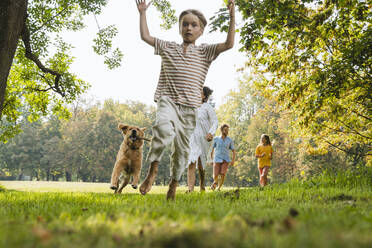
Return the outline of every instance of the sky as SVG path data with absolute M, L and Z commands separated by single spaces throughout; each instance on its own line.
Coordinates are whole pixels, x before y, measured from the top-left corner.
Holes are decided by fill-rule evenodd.
M 117 26 L 118 33 L 113 42 L 113 48 L 118 47 L 124 55 L 121 67 L 111 70 L 103 63 L 104 57 L 95 54 L 92 47 L 95 36 L 98 31 L 97 24 L 93 15 L 87 16 L 84 21 L 87 26 L 83 31 L 64 33 L 62 37 L 74 46 L 71 54 L 76 58 L 71 67 L 71 71 L 90 84 L 91 88 L 83 97 L 97 100 L 101 102 L 110 98 L 123 103 L 128 100 L 139 101 L 149 105 L 155 105 L 153 98 L 160 72 L 161 61 L 160 56 L 154 55 L 154 49 L 140 39 L 139 26 L 139 14 L 134 0 L 111 0 L 100 15 L 96 16 L 100 29 L 112 24 Z M 213 98 L 217 106 L 222 104 L 225 96 L 233 89 L 237 87 L 238 79 L 242 75 L 236 71 L 245 64 L 245 55 L 238 51 L 240 46 L 238 34 L 236 34 L 234 47 L 218 56 L 211 66 L 205 81 L 205 85 L 213 89 Z M 172 7 L 175 9 L 177 18 L 183 10 L 192 8 L 200 10 L 208 20 L 223 6 L 223 0 L 171 0 Z M 160 39 L 182 43 L 182 39 L 178 31 L 178 24 L 169 30 L 165 30 L 160 27 L 161 22 L 160 13 L 151 5 L 147 11 L 148 26 L 151 35 Z M 196 44 L 206 43 L 210 44 L 224 42 L 227 34 L 216 32 L 210 34 L 207 26 L 203 35 L 197 40 Z

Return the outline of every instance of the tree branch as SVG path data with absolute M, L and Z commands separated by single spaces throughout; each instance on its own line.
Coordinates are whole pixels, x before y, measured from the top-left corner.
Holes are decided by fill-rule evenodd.
M 341 148 L 339 148 L 341 147 L 336 145 L 332 143 L 331 143 L 325 139 L 321 139 L 331 146 L 344 152 L 348 154 L 359 155 L 365 156 L 368 155 L 372 155 L 369 153 L 367 153 L 363 155 L 364 154 L 358 153 L 352 152 L 352 151 Z
M 338 118 L 337 119 L 340 123 L 341 121 L 341 125 L 342 124 L 351 130 L 351 132 L 364 138 L 371 140 L 372 138 L 372 137 L 369 137 L 362 134 L 347 124 L 343 121 Z
M 351 110 L 351 111 L 359 116 L 364 118 L 370 121 L 372 120 L 372 119 L 366 116 L 365 116 L 354 110 Z
M 55 76 L 54 85 L 54 87 L 51 87 L 55 92 L 59 94 L 63 97 L 65 96 L 65 92 L 61 89 L 61 85 L 59 85 L 62 74 L 58 72 L 48 68 L 46 68 L 36 55 L 32 52 L 30 41 L 30 33 L 28 28 L 27 23 L 25 23 L 24 28 L 22 32 L 22 40 L 25 46 L 26 51 L 25 54 L 26 58 L 30 59 L 31 60 L 37 65 L 39 69 L 45 73 L 48 73 Z
M 351 131 L 344 131 L 330 127 L 322 123 L 322 124 L 319 125 L 323 127 L 324 127 L 333 131 L 337 133 L 346 134 L 355 134 L 367 139 L 372 139 L 372 138 L 361 134 L 357 131 L 349 126 L 345 123 L 339 119 L 337 120 L 342 123 L 345 127 L 349 129 Z
M 52 20 L 63 13 L 67 8 L 62 9 L 60 12 L 59 12 L 50 18 L 39 27 L 34 30 L 33 33 L 36 33 L 37 32 L 41 29 Z
M 49 86 L 49 88 L 42 89 L 38 88 L 30 87 L 26 87 L 23 89 L 27 90 L 30 90 L 42 92 L 46 92 L 50 90 L 53 90 L 53 87 L 52 86 L 45 77 L 44 75 L 40 74 L 38 75 L 43 78 L 44 78 L 44 79 L 47 83 Z
M 8 104 L 8 103 L 9 102 L 5 101 L 1 109 L 0 108 L 0 113 L 2 113 Z M 2 117 L 2 115 L 0 115 L 0 117 Z M 1 118 L 0 119 L 1 122 Z

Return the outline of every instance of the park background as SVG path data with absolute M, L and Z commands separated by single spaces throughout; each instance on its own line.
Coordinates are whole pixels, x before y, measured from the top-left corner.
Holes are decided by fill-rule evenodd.
M 237 1 L 237 30 L 235 46 L 232 50 L 222 54 L 213 62 L 205 83 L 215 91 L 210 102 L 215 106 L 220 124 L 227 123 L 231 128 L 230 135 L 235 142 L 237 153 L 237 165 L 230 169 L 225 184 L 231 186 L 257 186 L 257 168 L 254 152 L 262 133 L 266 133 L 271 137 L 275 153 L 270 174 L 271 182 L 284 182 L 292 178 L 307 178 L 327 170 L 340 170 L 364 167 L 369 163 L 371 143 L 370 53 L 370 10 L 364 1 L 353 1 L 338 3 L 295 2 L 285 1 L 273 4 L 269 1 L 257 2 Z M 0 176 L 4 179 L 55 180 L 101 182 L 108 182 L 122 136 L 117 127 L 120 122 L 147 128 L 146 136 L 151 138 L 151 126 L 155 119 L 155 105 L 153 97 L 160 69 L 160 56 L 153 56 L 153 48 L 140 40 L 137 8 L 134 1 L 103 1 L 107 6 L 98 5 L 84 16 L 58 16 L 55 24 L 51 21 L 54 13 L 60 13 L 54 2 L 44 4 L 45 12 L 39 12 L 41 2 L 31 1 L 29 7 L 34 27 L 33 46 L 39 56 L 52 65 L 58 61 L 71 75 L 71 83 L 66 81 L 65 98 L 52 90 L 42 91 L 43 83 L 48 78 L 40 76 L 35 65 L 24 62 L 22 44 L 18 50 L 9 77 L 8 93 L 2 119 L 2 143 L 0 147 Z M 159 38 L 181 42 L 175 18 L 185 8 L 199 8 L 211 21 L 198 43 L 224 42 L 227 20 L 223 1 L 203 1 L 176 1 L 172 3 L 173 13 L 165 1 L 155 1 L 147 12 L 150 33 Z M 157 184 L 167 184 L 169 173 L 169 148 L 161 162 Z M 121 63 L 114 59 L 116 46 L 123 52 Z M 76 4 L 76 9 L 72 8 L 71 13 L 81 13 L 84 8 Z M 141 179 L 149 164 L 144 161 Z M 146 158 L 149 144 L 145 142 L 144 153 Z M 209 179 L 212 170 L 210 166 L 207 170 Z M 332 12 L 342 14 L 333 17 Z M 69 50 L 67 43 L 74 45 Z M 49 16 L 49 22 L 43 22 Z
M 117 127 L 118 123 L 147 127 L 146 136 L 151 138 L 151 126 L 156 118 L 153 98 L 160 67 L 160 58 L 153 55 L 153 49 L 139 39 L 138 15 L 134 1 L 74 0 L 42 1 L 29 1 L 26 23 L 30 31 L 30 44 L 33 52 L 48 67 L 63 74 L 61 81 L 54 84 L 55 76 L 42 72 L 34 62 L 26 58 L 27 42 L 19 42 L 7 80 L 4 102 L 1 109 L 0 160 L 0 185 L 0 247 L 64 247 L 76 245 L 83 247 L 183 247 L 187 246 L 200 247 L 369 247 L 372 243 L 370 232 L 372 225 L 371 189 L 372 185 L 371 156 L 372 122 L 371 87 L 372 49 L 371 10 L 369 1 L 349 0 L 302 1 L 292 0 L 236 0 L 237 29 L 235 46 L 232 50 L 220 55 L 211 67 L 205 84 L 215 89 L 211 103 L 215 106 L 219 121 L 230 125 L 230 136 L 234 139 L 237 155 L 235 166 L 229 169 L 223 192 L 184 194 L 185 188 L 180 188 L 175 202 L 166 202 L 164 196 L 169 178 L 169 148 L 165 152 L 153 192 L 145 197 L 128 188 L 119 196 L 108 193 L 108 184 L 122 136 Z M 168 40 L 180 41 L 175 18 L 185 8 L 198 8 L 212 19 L 200 42 L 207 43 L 222 42 L 226 35 L 227 14 L 223 1 L 173 1 L 157 0 L 149 10 L 148 17 L 151 35 Z M 257 162 L 254 153 L 262 133 L 268 134 L 273 142 L 274 154 L 268 187 L 258 188 Z M 149 165 L 144 161 L 141 180 Z M 211 180 L 212 167 L 207 167 L 207 177 Z M 144 157 L 148 154 L 149 144 L 144 144 Z M 183 175 L 180 185 L 185 185 L 186 179 Z M 12 1 L 3 1 L 1 8 Z M 23 182 L 8 180 L 28 180 Z

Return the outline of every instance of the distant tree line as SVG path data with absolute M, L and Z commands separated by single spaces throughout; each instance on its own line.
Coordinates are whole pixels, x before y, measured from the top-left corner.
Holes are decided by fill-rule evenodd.
M 69 108 L 73 116 L 67 120 L 62 120 L 52 116 L 31 123 L 26 114 L 21 122 L 23 132 L 7 142 L 0 144 L 0 178 L 4 180 L 20 180 L 26 177 L 31 180 L 101 182 L 109 182 L 116 155 L 123 138 L 117 127 L 120 122 L 141 127 L 147 127 L 146 136 L 151 138 L 151 127 L 155 119 L 155 108 L 139 102 L 131 102 L 121 103 L 111 100 L 107 100 L 103 103 L 91 103 L 79 100 Z M 235 186 L 257 185 L 257 163 L 254 154 L 256 146 L 262 133 L 270 134 L 274 148 L 273 168 L 271 176 L 271 180 L 275 182 L 283 182 L 293 177 L 306 177 L 319 172 L 326 168 L 345 168 L 351 165 L 365 164 L 365 157 L 355 157 L 331 147 L 321 152 L 313 152 L 302 139 L 292 137 L 294 131 L 290 123 L 290 115 L 285 112 L 277 111 L 274 103 L 254 94 L 254 90 L 249 85 L 249 80 L 240 82 L 239 90 L 230 92 L 226 98 L 226 102 L 217 109 L 220 124 L 227 123 L 231 126 L 230 136 L 234 139 L 237 152 L 237 162 L 235 167 L 230 168 L 226 181 L 226 185 Z M 160 165 L 156 184 L 161 185 L 167 184 L 169 179 L 169 166 L 170 148 L 167 148 Z M 207 166 L 207 178 L 212 181 L 212 166 Z M 149 165 L 147 161 L 143 161 L 142 180 Z M 150 144 L 146 142 L 144 146 L 144 158 L 146 158 Z M 183 175 L 181 184 L 186 183 L 186 175 Z

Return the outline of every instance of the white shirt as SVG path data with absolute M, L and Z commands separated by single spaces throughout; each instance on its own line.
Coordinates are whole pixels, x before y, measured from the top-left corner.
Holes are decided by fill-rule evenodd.
M 206 135 L 209 133 L 213 135 L 215 134 L 218 124 L 218 120 L 214 108 L 208 103 L 203 103 L 197 110 L 196 126 L 194 131 L 190 139 L 190 149 L 189 160 L 188 164 L 197 162 L 198 158 L 200 157 L 202 164 L 203 168 L 205 168 L 206 163 L 212 142 L 208 142 L 206 139 Z

